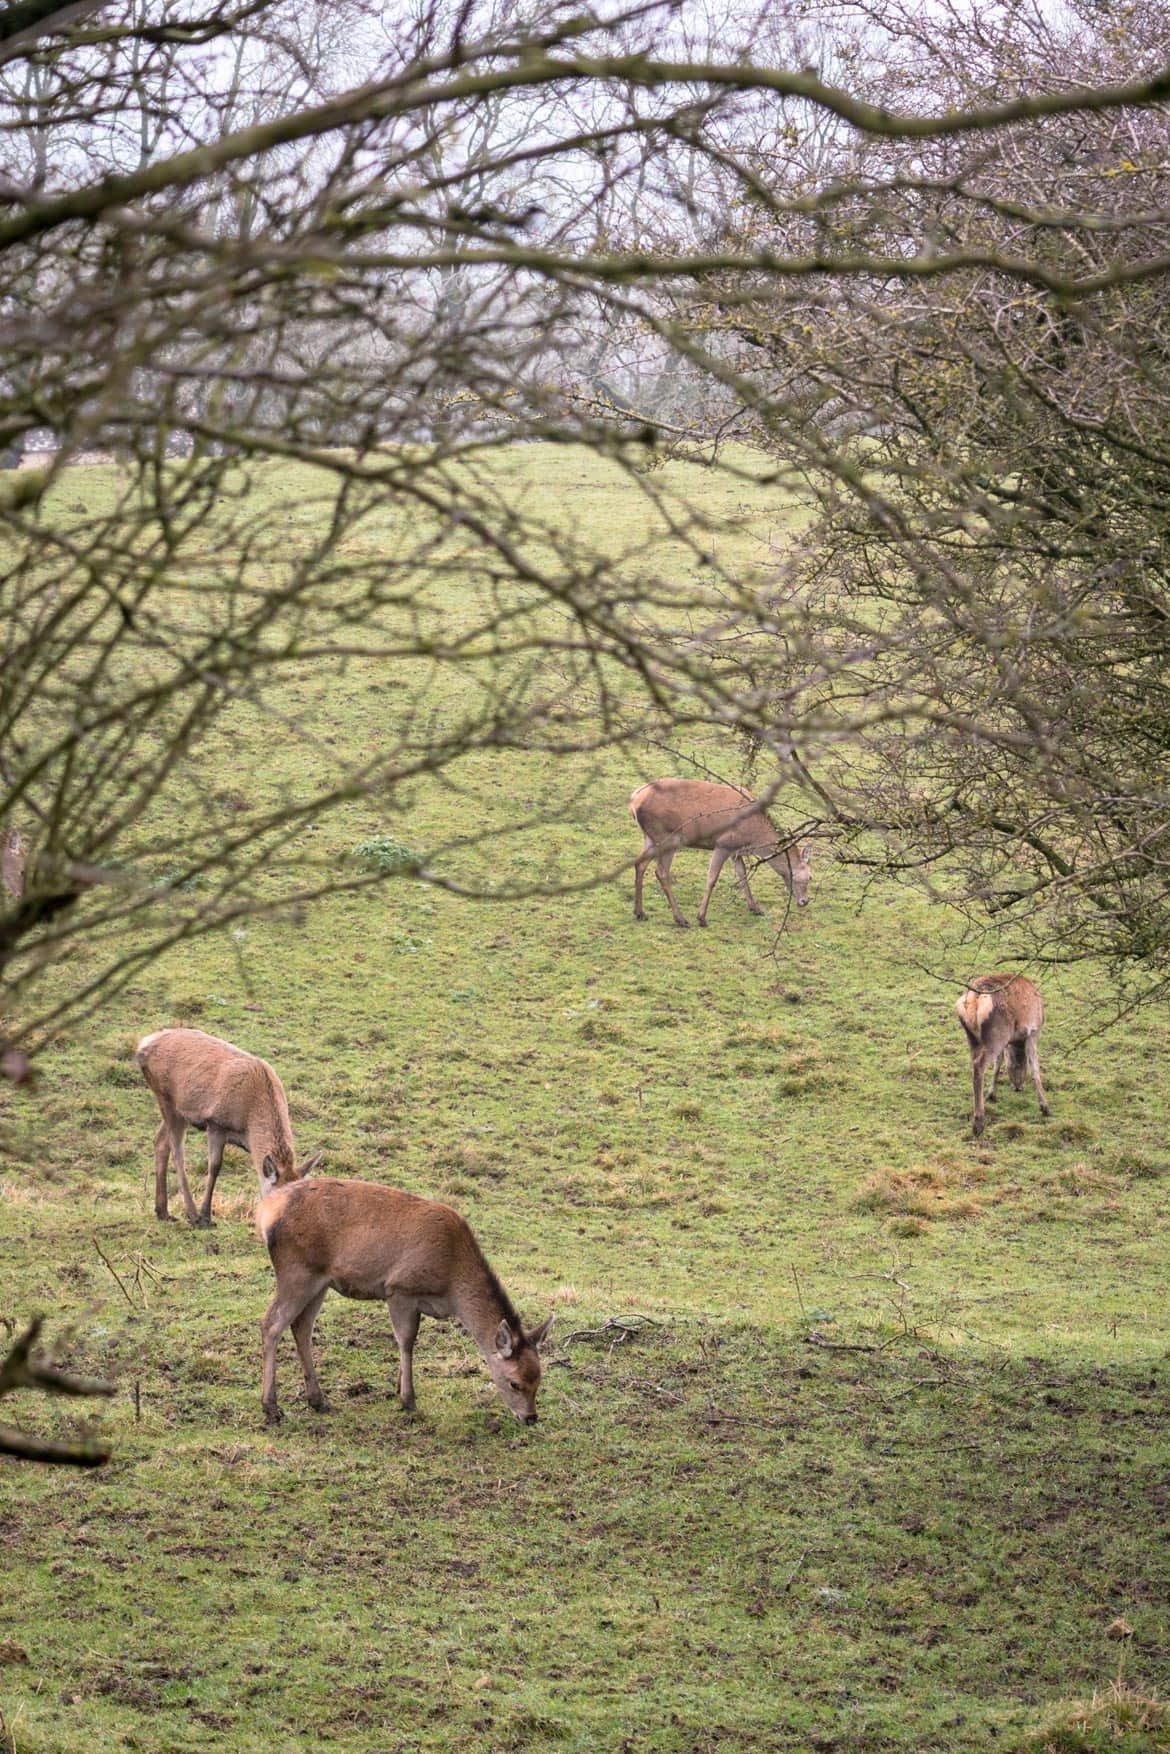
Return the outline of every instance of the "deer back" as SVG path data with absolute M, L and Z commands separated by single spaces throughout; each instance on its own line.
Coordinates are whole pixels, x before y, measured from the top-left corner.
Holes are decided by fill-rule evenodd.
M 135 1056 L 151 1089 L 168 1101 L 188 1123 L 203 1129 L 210 1123 L 247 1142 L 254 1155 L 271 1154 L 280 1166 L 292 1167 L 293 1141 L 285 1091 L 274 1070 L 266 1062 L 229 1043 L 198 1030 L 177 1028 L 160 1031 L 140 1042 Z
M 677 778 L 666 778 L 639 787 L 631 797 L 630 808 L 638 825 L 652 842 L 673 841 L 679 845 L 711 849 L 715 846 L 773 851 L 781 838 L 761 807 L 747 793 L 727 784 Z
M 448 1206 L 379 1184 L 332 1178 L 317 1178 L 284 1185 L 263 1198 L 257 1212 L 257 1228 L 269 1249 L 278 1278 L 284 1264 L 293 1262 L 328 1277 L 344 1295 L 381 1298 L 389 1280 L 425 1298 L 449 1299 L 455 1288 L 482 1295 L 486 1265 L 465 1221 Z

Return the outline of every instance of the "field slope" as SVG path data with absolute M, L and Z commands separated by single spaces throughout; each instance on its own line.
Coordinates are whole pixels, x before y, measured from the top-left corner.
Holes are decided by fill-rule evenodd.
M 1166 1749 L 1170 1673 L 1170 1378 L 1165 1229 L 1170 1200 L 1168 1016 L 1150 1010 L 1087 1042 L 1101 1005 L 1094 970 L 1042 974 L 1050 1018 L 1040 1044 L 1053 1117 L 1007 1089 L 978 1145 L 970 1139 L 967 1053 L 952 1011 L 957 979 L 1011 961 L 1011 942 L 972 944 L 920 894 L 865 884 L 821 850 L 808 909 L 785 921 L 782 890 L 761 872 L 766 919 L 750 918 L 725 874 L 704 931 L 678 932 L 653 885 L 645 924 L 633 922 L 630 878 L 511 904 L 469 901 L 404 878 L 173 952 L 43 1054 L 40 1085 L 7 1098 L 0 1177 L 0 1316 L 15 1325 L 46 1309 L 71 1365 L 111 1376 L 119 1394 L 95 1416 L 116 1447 L 110 1466 L 83 1478 L 0 1464 L 0 1748 L 51 1754 L 85 1747 L 155 1753 L 563 1749 L 695 1754 L 708 1750 Z M 390 1397 L 397 1356 L 384 1310 L 330 1298 L 317 1332 L 330 1418 L 307 1409 L 290 1339 L 281 1346 L 282 1427 L 261 1426 L 258 1329 L 272 1275 L 249 1222 L 255 1183 L 243 1154 L 228 1152 L 214 1232 L 154 1222 L 150 1181 L 155 1110 L 130 1057 L 139 1033 L 182 1020 L 264 1053 L 283 1075 L 301 1148 L 325 1148 L 327 1172 L 392 1182 L 457 1204 L 525 1316 L 557 1315 L 536 1428 L 510 1421 L 464 1336 L 428 1323 L 416 1354 L 417 1416 Z M 316 856 L 343 871 L 359 842 L 388 831 L 422 853 L 537 806 L 560 818 L 539 831 L 479 841 L 478 871 L 537 883 L 615 869 L 639 848 L 625 804 L 634 784 L 679 764 L 661 749 L 630 747 L 603 757 L 484 751 L 462 769 L 462 796 L 420 783 L 404 816 L 350 804 L 317 830 Z M 396 692 L 383 664 L 353 658 L 332 685 L 307 678 L 297 710 L 339 754 L 359 753 L 394 721 Z M 207 791 L 294 782 L 303 751 L 271 748 L 245 711 L 198 752 Z M 628 485 L 561 453 L 524 448 L 526 493 L 588 496 L 592 517 L 631 531 L 644 513 Z M 31 1429 L 75 1433 L 89 1410 L 23 1395 L 5 1405 Z M 693 917 L 706 860 L 693 852 L 675 860 L 679 898 Z M 694 750 L 736 774 L 737 751 L 710 741 Z M 767 529 L 764 489 L 742 514 Z

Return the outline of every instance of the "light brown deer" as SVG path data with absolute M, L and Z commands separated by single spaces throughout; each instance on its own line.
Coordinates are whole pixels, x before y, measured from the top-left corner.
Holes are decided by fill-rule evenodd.
M 28 844 L 25 838 L 18 830 L 4 830 L 0 840 L 0 880 L 11 896 L 18 900 L 23 897 L 25 889 Z
M 319 1152 L 297 1167 L 285 1091 L 275 1071 L 263 1060 L 220 1039 L 195 1029 L 169 1028 L 148 1035 L 139 1042 L 134 1057 L 158 1103 L 162 1118 L 154 1142 L 156 1218 L 167 1220 L 167 1168 L 172 1151 L 187 1219 L 192 1225 L 210 1226 L 212 1199 L 226 1145 L 233 1144 L 250 1152 L 263 1191 L 307 1174 L 322 1160 Z M 185 1173 L 184 1138 L 188 1126 L 208 1132 L 208 1177 L 201 1206 L 196 1209 Z
M 705 927 L 709 899 L 724 864 L 730 858 L 750 911 L 756 915 L 763 913 L 752 894 L 745 863 L 747 856 L 770 865 L 781 877 L 798 907 L 807 905 L 811 869 L 808 848 L 786 844 L 764 809 L 747 792 L 730 785 L 678 778 L 666 778 L 640 786 L 630 797 L 629 809 L 646 842 L 635 864 L 634 918 L 644 919 L 642 896 L 644 873 L 652 858 L 655 862 L 655 872 L 679 928 L 690 924 L 676 903 L 668 880 L 673 856 L 682 846 L 712 850 L 706 886 L 697 917 L 699 926 Z
M 984 1129 L 984 1081 L 988 1067 L 993 1068 L 992 1084 L 986 1100 L 994 1102 L 1003 1058 L 1007 1057 L 1012 1087 L 1021 1091 L 1026 1068 L 1033 1079 L 1042 1116 L 1048 1116 L 1049 1108 L 1041 1080 L 1037 1040 L 1044 1021 L 1044 1008 L 1039 990 L 1026 976 L 999 973 L 971 979 L 955 1008 L 968 1040 L 971 1057 L 974 1091 L 973 1134 L 978 1137 Z
M 318 1178 L 277 1188 L 263 1199 L 257 1211 L 257 1230 L 267 1245 L 276 1277 L 276 1293 L 262 1321 L 263 1357 L 262 1405 L 269 1424 L 280 1420 L 276 1389 L 276 1348 L 281 1335 L 291 1325 L 305 1378 L 309 1404 L 318 1411 L 328 1410 L 314 1367 L 311 1341 L 317 1314 L 330 1288 L 349 1298 L 386 1301 L 400 1356 L 399 1393 L 405 1409 L 414 1408 L 413 1351 L 421 1316 L 455 1317 L 473 1338 L 508 1409 L 527 1424 L 536 1423 L 535 1401 L 542 1374 L 537 1347 L 550 1330 L 552 1317 L 528 1335 L 466 1221 L 449 1206 L 377 1183 Z

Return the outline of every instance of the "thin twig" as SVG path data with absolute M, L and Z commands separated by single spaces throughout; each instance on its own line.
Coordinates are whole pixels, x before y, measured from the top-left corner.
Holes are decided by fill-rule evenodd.
M 95 1235 L 92 1239 L 95 1249 L 132 1308 L 138 1308 L 134 1300 L 122 1279 L 102 1249 Z
M 564 1337 L 560 1344 L 565 1345 L 582 1340 L 601 1340 L 613 1335 L 611 1347 L 635 1337 L 648 1327 L 659 1327 L 663 1324 L 645 1316 L 636 1315 L 628 1318 L 609 1317 L 601 1327 L 576 1331 Z
M 881 1350 L 878 1346 L 869 1344 L 859 1344 L 837 1343 L 826 1340 L 820 1333 L 815 1330 L 803 1338 L 805 1343 L 821 1349 L 843 1352 L 875 1353 Z
M 783 1586 L 782 1593 L 787 1593 L 791 1588 L 804 1562 L 812 1550 L 810 1546 L 802 1551 Z

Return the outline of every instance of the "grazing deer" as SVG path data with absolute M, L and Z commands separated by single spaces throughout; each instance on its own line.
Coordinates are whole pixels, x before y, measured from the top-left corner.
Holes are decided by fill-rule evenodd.
M 0 880 L 13 898 L 19 900 L 24 896 L 28 850 L 28 844 L 25 838 L 18 830 L 4 830 L 0 842 Z
M 1033 982 L 1021 975 L 999 973 L 972 979 L 957 1002 L 957 1014 L 967 1036 L 971 1057 L 974 1089 L 973 1135 L 979 1136 L 984 1128 L 984 1080 L 988 1066 L 993 1068 L 992 1085 L 986 1099 L 993 1102 L 1004 1055 L 1008 1060 L 1012 1088 L 1022 1090 L 1025 1068 L 1032 1075 L 1042 1116 L 1048 1116 L 1049 1108 L 1042 1084 L 1036 1043 L 1045 1018 L 1041 994 Z
M 167 1220 L 167 1166 L 172 1151 L 187 1219 L 193 1225 L 210 1226 L 212 1199 L 226 1144 L 233 1144 L 250 1152 L 263 1191 L 308 1174 L 322 1160 L 320 1152 L 296 1167 L 292 1132 L 284 1089 L 275 1071 L 264 1060 L 194 1028 L 169 1028 L 148 1035 L 139 1042 L 134 1056 L 157 1100 L 162 1118 L 154 1141 L 156 1218 Z M 184 1136 L 190 1125 L 208 1134 L 208 1177 L 201 1207 L 195 1208 L 186 1176 Z
M 552 1317 L 528 1335 L 465 1220 L 447 1205 L 379 1184 L 322 1178 L 281 1186 L 261 1200 L 256 1227 L 268 1248 L 276 1278 L 276 1293 L 262 1321 L 263 1357 L 262 1403 L 267 1423 L 280 1421 L 276 1390 L 276 1349 L 281 1334 L 291 1325 L 303 1369 L 310 1405 L 319 1412 L 327 1409 L 313 1363 L 311 1341 L 317 1314 L 330 1287 L 349 1298 L 386 1301 L 400 1356 L 399 1394 L 406 1410 L 415 1407 L 412 1358 L 421 1315 L 457 1318 L 474 1340 L 509 1411 L 529 1425 L 536 1422 L 535 1399 L 542 1375 L 537 1347 L 551 1328 Z
M 689 923 L 677 905 L 668 881 L 672 859 L 679 847 L 694 847 L 712 850 L 704 895 L 697 916 L 699 926 L 705 927 L 709 899 L 724 863 L 730 858 L 752 914 L 762 914 L 751 891 L 744 859 L 749 856 L 768 864 L 781 876 L 797 906 L 806 906 L 811 872 L 808 848 L 786 844 L 764 809 L 748 793 L 733 786 L 679 778 L 666 778 L 640 786 L 628 801 L 631 813 L 646 840 L 635 866 L 634 918 L 643 920 L 642 893 L 645 869 L 654 858 L 656 876 L 668 900 L 676 925 L 686 927 Z

